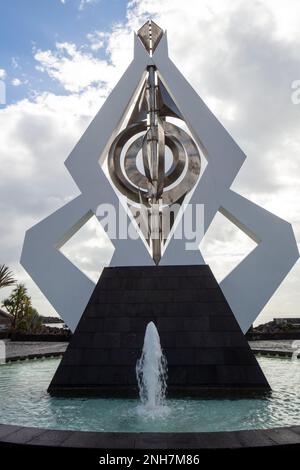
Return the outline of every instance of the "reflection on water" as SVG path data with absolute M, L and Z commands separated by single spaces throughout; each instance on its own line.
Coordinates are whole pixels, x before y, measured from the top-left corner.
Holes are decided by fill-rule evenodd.
M 59 359 L 51 359 L 0 365 L 0 422 L 4 423 L 60 429 L 68 429 L 102 431 L 160 431 L 164 432 L 195 431 L 218 431 L 274 427 L 300 424 L 300 361 L 272 358 L 259 358 L 259 362 L 273 389 L 272 394 L 264 398 L 248 399 L 204 399 L 200 400 L 172 399 L 167 400 L 169 412 L 153 418 L 138 412 L 138 400 L 128 399 L 68 398 L 49 397 L 46 390 L 59 363 Z

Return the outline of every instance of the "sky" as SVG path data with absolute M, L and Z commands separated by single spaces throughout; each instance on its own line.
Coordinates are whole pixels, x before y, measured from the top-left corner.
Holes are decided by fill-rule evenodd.
M 0 59 L 0 80 L 6 84 L 6 104 L 0 104 L 0 262 L 10 266 L 18 280 L 26 284 L 35 306 L 43 316 L 56 313 L 19 263 L 25 231 L 78 194 L 78 189 L 64 166 L 64 161 L 133 58 L 133 33 L 149 18 L 167 30 L 170 56 L 180 70 L 244 151 L 247 158 L 232 187 L 237 192 L 292 223 L 298 244 L 300 240 L 300 136 L 299 131 L 300 99 L 293 99 L 297 82 L 300 78 L 300 31 L 299 27 L 300 7 L 298 0 L 283 1 L 279 0 L 258 0 L 251 2 L 244 0 L 139 0 L 133 1 L 110 0 L 1 0 Z M 217 215 L 201 245 L 202 253 L 219 281 L 253 249 L 253 243 L 223 216 Z M 96 221 L 92 220 L 64 246 L 63 252 L 95 281 L 111 257 L 111 245 L 102 235 Z M 256 325 L 280 316 L 300 316 L 300 265 L 298 262 L 256 320 Z M 2 289 L 0 299 L 9 295 L 9 289 Z

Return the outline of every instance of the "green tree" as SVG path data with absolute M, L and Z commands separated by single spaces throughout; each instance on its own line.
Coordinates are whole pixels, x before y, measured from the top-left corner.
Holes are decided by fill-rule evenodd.
M 16 282 L 11 271 L 10 271 L 8 267 L 3 264 L 4 265 L 0 265 L 0 288 L 2 288 L 7 287 L 12 285 Z
M 32 307 L 30 307 L 25 317 L 18 321 L 17 328 L 18 331 L 26 333 L 35 333 L 39 332 L 42 326 L 42 319 L 38 313 L 37 310 Z
M 42 324 L 42 320 L 39 315 L 37 311 L 32 306 L 31 299 L 28 295 L 27 290 L 24 284 L 17 284 L 8 298 L 3 301 L 3 305 L 12 318 L 11 323 L 11 327 L 13 331 L 31 332 L 37 332 L 40 328 Z

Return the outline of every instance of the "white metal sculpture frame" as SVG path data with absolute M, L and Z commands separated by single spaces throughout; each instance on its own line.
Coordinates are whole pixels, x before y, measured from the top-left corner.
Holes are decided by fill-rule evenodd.
M 206 232 L 217 212 L 220 212 L 257 243 L 256 248 L 221 282 L 221 287 L 243 331 L 248 329 L 298 259 L 299 253 L 292 228 L 290 224 L 229 189 L 246 157 L 239 147 L 178 70 L 168 56 L 167 37 L 164 33 L 151 58 L 138 36 L 134 39 L 134 59 L 102 107 L 65 162 L 67 167 L 82 194 L 30 229 L 26 233 L 21 259 L 21 263 L 70 328 L 74 330 L 94 289 L 94 283 L 58 250 L 96 213 L 99 204 L 108 203 L 118 206 L 118 197 L 101 167 L 113 140 L 121 129 L 125 119 L 137 96 L 148 65 L 155 65 L 161 80 L 183 116 L 208 163 L 190 200 L 190 204 L 204 204 L 204 233 Z M 110 266 L 153 265 L 153 261 L 141 240 L 119 239 L 113 241 L 115 249 Z M 172 237 L 160 265 L 203 264 L 204 260 L 200 252 L 185 251 L 185 241 Z

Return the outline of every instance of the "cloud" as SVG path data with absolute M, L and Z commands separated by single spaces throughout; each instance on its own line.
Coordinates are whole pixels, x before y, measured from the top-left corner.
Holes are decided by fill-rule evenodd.
M 4 69 L 0 69 L 0 79 L 2 79 L 2 80 L 6 78 L 6 71 Z
M 0 111 L 1 140 L 0 145 L 1 172 L 0 197 L 2 242 L 0 249 L 0 260 L 12 265 L 29 286 L 43 313 L 48 313 L 48 306 L 18 264 L 25 229 L 44 217 L 79 192 L 63 165 L 65 159 L 131 60 L 133 53 L 133 34 L 147 19 L 152 18 L 167 31 L 171 58 L 243 149 L 248 157 L 233 186 L 240 193 L 293 223 L 298 241 L 300 236 L 299 181 L 300 168 L 299 105 L 293 105 L 291 99 L 291 83 L 300 78 L 299 60 L 300 32 L 297 26 L 300 10 L 299 2 L 291 0 L 288 8 L 283 9 L 282 2 L 268 1 L 247 2 L 236 0 L 190 0 L 188 9 L 181 0 L 136 0 L 128 4 L 126 21 L 114 25 L 110 31 L 90 31 L 86 43 L 80 45 L 68 42 L 59 42 L 48 50 L 39 49 L 34 51 L 38 73 L 45 74 L 60 86 L 60 93 L 37 93 L 29 100 L 23 100 Z M 218 267 L 219 279 L 249 248 L 244 238 L 239 236 L 233 227 L 225 226 L 219 218 L 214 228 L 213 238 L 207 237 L 205 249 L 208 259 Z M 289 316 L 298 313 L 300 269 L 298 264 L 263 312 L 260 321 L 276 314 Z M 91 273 L 97 272 L 99 257 L 93 256 L 93 246 L 89 245 L 89 256 L 76 254 L 76 261 L 83 264 Z
M 12 57 L 11 60 L 11 64 L 14 69 L 20 68 L 19 67 L 19 58 L 15 57 Z
M 109 85 L 113 86 L 115 82 L 115 66 L 110 64 L 105 60 L 98 59 L 88 52 L 84 52 L 77 48 L 75 44 L 66 42 L 64 43 L 56 43 L 56 48 L 54 51 L 48 50 L 45 51 L 39 50 L 35 53 L 34 58 L 38 62 L 37 69 L 42 72 L 46 72 L 49 76 L 63 86 L 64 89 L 69 92 L 80 92 L 86 89 L 90 86 L 99 86 L 99 84 L 104 88 Z
M 90 89 L 83 95 L 72 95 L 68 96 L 45 93 L 37 96 L 33 101 L 23 100 L 14 105 L 9 106 L 0 112 L 0 126 L 3 132 L 0 144 L 1 168 L 0 195 L 0 228 L 1 238 L 0 257 L 1 261 L 11 266 L 20 281 L 26 282 L 34 301 L 41 311 L 53 313 L 53 310 L 41 295 L 38 290 L 19 264 L 20 257 L 25 231 L 33 225 L 67 202 L 79 193 L 77 188 L 64 166 L 64 160 L 75 144 L 80 136 L 103 101 L 100 90 Z M 1 292 L 2 298 L 5 293 Z
M 95 31 L 95 32 L 87 34 L 87 37 L 91 44 L 91 48 L 93 51 L 97 51 L 105 47 L 109 41 L 110 35 L 109 33 L 100 31 Z
M 16 87 L 17 87 L 21 86 L 23 82 L 18 78 L 14 78 L 11 82 L 12 85 Z
M 98 3 L 99 0 L 80 0 L 79 6 L 78 8 L 81 12 L 86 6 Z

